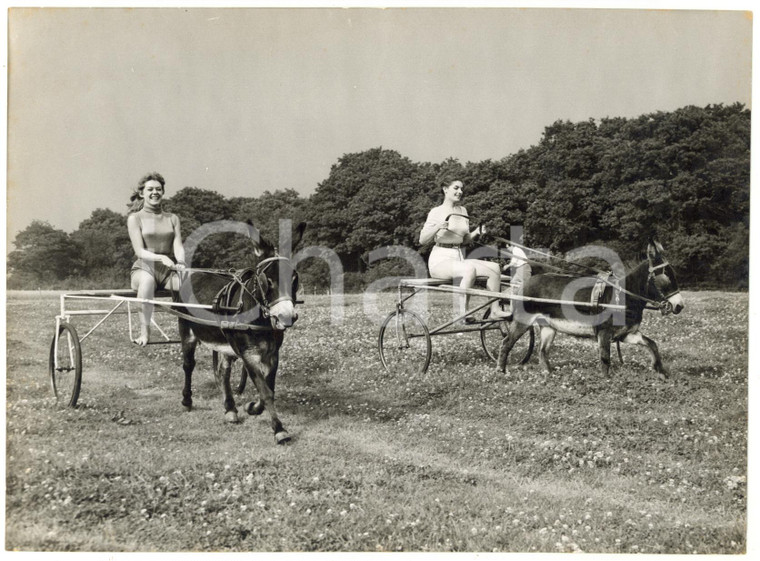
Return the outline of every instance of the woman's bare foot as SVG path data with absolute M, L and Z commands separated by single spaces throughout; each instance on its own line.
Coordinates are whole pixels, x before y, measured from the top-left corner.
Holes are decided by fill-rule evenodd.
M 511 311 L 506 311 L 502 310 L 499 306 L 492 307 L 489 315 L 489 319 L 496 320 L 511 320 L 513 315 Z
M 149 328 L 146 326 L 141 326 L 141 332 L 139 337 L 132 342 L 140 346 L 146 346 L 149 341 Z

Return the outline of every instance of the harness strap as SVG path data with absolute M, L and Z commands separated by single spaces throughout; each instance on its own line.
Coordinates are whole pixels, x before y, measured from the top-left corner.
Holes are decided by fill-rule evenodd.
M 271 326 L 263 325 L 253 325 L 236 321 L 225 321 L 219 320 L 215 321 L 203 319 L 180 312 L 174 309 L 167 309 L 168 312 L 182 319 L 202 325 L 219 328 L 223 330 L 248 331 L 275 331 Z
M 252 269 L 245 269 L 239 272 L 236 271 L 232 273 L 233 279 L 229 282 L 217 293 L 212 302 L 212 311 L 219 313 L 239 313 L 243 307 L 243 293 L 246 291 L 245 284 L 251 277 L 254 273 Z M 237 295 L 237 303 L 233 304 L 233 299 Z
M 667 300 L 674 295 L 680 292 L 680 289 L 677 289 L 665 295 L 655 284 L 655 289 L 662 298 L 662 302 L 658 303 L 658 304 L 661 309 L 668 306 Z M 663 269 L 670 265 L 668 261 L 664 261 L 660 264 L 655 266 L 650 265 L 649 270 L 649 280 L 653 281 L 656 276 L 655 270 Z
M 227 277 L 232 279 L 222 287 L 213 299 L 211 311 L 218 314 L 235 315 L 241 312 L 244 306 L 243 299 L 247 293 L 260 308 L 262 317 L 269 318 L 271 307 L 282 301 L 294 301 L 290 296 L 283 296 L 270 302 L 267 301 L 259 277 L 276 261 L 290 261 L 287 257 L 275 255 L 257 262 L 255 269 L 249 268 L 240 270 L 230 269 L 202 269 L 198 268 L 186 269 L 190 271 Z M 223 326 L 223 329 L 246 330 L 271 330 L 267 327 L 254 326 L 236 321 L 225 321 L 215 322 L 183 315 L 184 319 L 211 326 Z M 261 299 L 247 286 L 252 279 L 256 286 L 254 290 L 261 293 Z
M 264 259 L 257 263 L 256 268 L 257 275 L 263 272 L 267 269 L 270 264 L 276 261 L 289 260 L 288 258 L 279 255 L 275 255 L 275 256 Z
M 255 281 L 263 296 L 263 291 L 260 284 L 259 278 L 269 267 L 273 263 L 279 261 L 290 261 L 287 257 L 276 255 L 266 258 L 257 263 L 255 273 L 256 276 Z M 293 298 L 289 296 L 282 296 L 268 303 L 264 297 L 264 302 L 259 303 L 262 309 L 262 313 L 265 317 L 269 317 L 271 308 L 278 303 L 284 301 L 289 301 L 293 302 Z M 244 285 L 243 289 L 256 299 L 254 295 L 250 293 Z
M 619 283 L 610 281 L 604 281 L 608 284 L 613 287 L 620 292 L 639 300 L 657 307 L 657 309 L 662 308 L 661 303 L 638 294 L 636 294 L 624 288 L 620 287 Z
M 608 279 L 612 272 L 600 272 L 598 276 L 591 293 L 590 302 L 594 310 L 597 311 L 599 310 L 599 301 L 603 294 L 608 284 Z

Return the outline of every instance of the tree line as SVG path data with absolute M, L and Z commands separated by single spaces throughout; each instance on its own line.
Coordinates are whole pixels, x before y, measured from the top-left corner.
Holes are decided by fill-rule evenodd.
M 165 209 L 180 216 L 185 238 L 201 225 L 218 220 L 251 220 L 269 239 L 278 240 L 279 219 L 308 222 L 304 244 L 328 248 L 340 257 L 346 290 L 358 290 L 380 277 L 411 274 L 411 266 L 399 258 L 370 263 L 368 252 L 381 247 L 398 245 L 420 250 L 417 236 L 430 208 L 441 203 L 442 193 L 436 181 L 443 171 L 452 171 L 465 183 L 465 205 L 474 224 L 485 224 L 487 231 L 509 238 L 510 226 L 522 225 L 525 244 L 562 256 L 583 245 L 605 245 L 629 260 L 639 255 L 649 234 L 658 234 L 683 286 L 694 288 L 747 289 L 749 268 L 750 111 L 739 103 L 731 105 L 688 106 L 671 112 L 656 112 L 633 118 L 608 118 L 575 122 L 559 120 L 546 128 L 538 144 L 498 160 L 464 163 L 451 158 L 439 163 L 415 162 L 393 150 L 380 147 L 341 156 L 312 195 L 305 197 L 290 189 L 265 193 L 258 197 L 226 197 L 204 188 L 186 187 L 165 198 Z M 126 214 L 98 208 L 70 234 L 37 220 L 15 237 L 15 250 L 8 255 L 8 288 L 115 288 L 129 286 L 129 269 L 134 259 L 126 228 Z M 196 250 L 193 267 L 240 268 L 251 262 L 251 242 L 233 234 L 218 234 L 205 239 Z M 306 289 L 324 290 L 330 283 L 328 264 L 319 259 L 306 259 L 298 266 Z

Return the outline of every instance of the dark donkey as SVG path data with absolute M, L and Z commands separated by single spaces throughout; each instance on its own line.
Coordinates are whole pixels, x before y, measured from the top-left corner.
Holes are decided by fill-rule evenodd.
M 521 303 L 516 302 L 514 318 L 503 341 L 498 360 L 499 369 L 505 372 L 508 354 L 515 343 L 534 322 L 540 326 L 539 362 L 545 371 L 550 371 L 547 354 L 557 332 L 597 339 L 601 358 L 601 371 L 606 377 L 609 373 L 611 341 L 644 345 L 652 355 L 654 369 L 664 378 L 670 375 L 663 363 L 656 343 L 639 330 L 645 307 L 657 308 L 664 314 L 669 313 L 680 314 L 684 305 L 672 266 L 664 259 L 662 245 L 651 238 L 647 247 L 647 259 L 624 275 L 620 282 L 602 281 L 592 278 L 550 273 L 533 276 L 525 284 L 523 296 L 529 298 Z M 623 305 L 625 310 L 587 307 L 592 301 L 596 304 Z M 569 300 L 584 304 L 580 306 L 556 303 Z M 604 289 L 595 291 L 595 284 Z M 546 302 L 531 299 L 551 300 Z
M 281 444 L 289 441 L 290 437 L 278 417 L 274 403 L 275 381 L 284 331 L 296 321 L 295 298 L 298 282 L 298 276 L 288 258 L 278 255 L 276 248 L 267 240 L 259 237 L 251 224 L 252 239 L 256 261 L 254 268 L 232 271 L 190 269 L 182 284 L 180 293 L 182 302 L 212 305 L 211 310 L 193 308 L 179 309 L 179 330 L 182 343 L 183 367 L 185 375 L 182 404 L 189 411 L 192 407 L 192 374 L 196 363 L 195 350 L 199 341 L 221 356 L 214 374 L 224 393 L 225 416 L 228 422 L 238 422 L 237 410 L 231 389 L 230 376 L 232 363 L 239 357 L 258 391 L 259 399 L 246 405 L 246 412 L 251 415 L 261 414 L 265 408 L 269 412 L 276 442 Z M 302 222 L 296 229 L 292 244 L 292 250 L 300 243 L 306 225 Z

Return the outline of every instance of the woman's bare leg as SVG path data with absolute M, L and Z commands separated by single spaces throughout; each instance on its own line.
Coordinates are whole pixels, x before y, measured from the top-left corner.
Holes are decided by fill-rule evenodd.
M 477 276 L 486 276 L 487 280 L 486 285 L 488 290 L 492 292 L 501 292 L 501 272 L 498 264 L 493 262 L 477 260 L 466 260 L 465 263 L 472 263 L 476 271 Z M 511 317 L 511 313 L 503 311 L 498 300 L 492 303 L 490 317 L 494 319 L 507 319 Z
M 137 291 L 137 297 L 141 299 L 153 299 L 156 288 L 156 283 L 154 277 L 146 271 L 139 270 L 132 273 L 131 283 L 132 289 Z M 150 325 L 154 306 L 153 304 L 144 303 L 141 305 L 140 318 L 140 336 L 132 342 L 144 347 L 149 342 L 150 334 Z
M 444 278 L 461 279 L 459 284 L 460 288 L 473 288 L 477 276 L 487 276 L 487 287 L 490 292 L 501 292 L 501 273 L 498 263 L 471 259 L 461 261 L 453 260 L 436 264 L 434 273 L 436 278 Z M 491 316 L 495 319 L 508 319 L 512 314 L 502 311 L 499 301 L 491 303 Z M 469 297 L 459 297 L 459 315 L 464 314 L 469 302 Z

